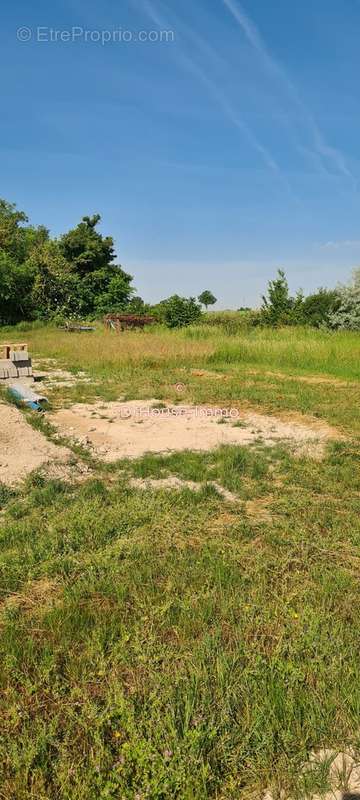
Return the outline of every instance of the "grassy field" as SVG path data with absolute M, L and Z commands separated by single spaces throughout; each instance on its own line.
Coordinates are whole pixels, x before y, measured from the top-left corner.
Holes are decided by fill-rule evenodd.
M 4 341 L 9 337 L 15 341 L 26 339 L 40 366 L 45 363 L 43 359 L 56 359 L 57 365 L 76 373 L 84 369 L 91 378 L 90 384 L 79 384 L 69 389 L 62 386 L 57 399 L 61 405 L 66 401 L 87 400 L 97 397 L 114 400 L 120 395 L 128 399 L 153 397 L 184 402 L 190 402 L 246 404 L 271 412 L 286 411 L 306 413 L 325 420 L 352 434 L 360 434 L 359 393 L 360 369 L 360 336 L 354 333 L 332 333 L 300 328 L 275 330 L 254 329 L 236 336 L 230 336 L 206 326 L 198 326 L 175 332 L 154 328 L 144 334 L 136 332 L 118 336 L 99 327 L 95 333 L 70 334 L 48 327 L 31 330 L 3 329 L 0 335 Z M 180 397 L 176 386 L 184 385 Z M 54 391 L 51 398 L 56 405 L 57 397 Z
M 151 398 L 261 409 L 266 412 L 324 419 L 339 429 L 339 440 L 329 445 L 324 461 L 293 457 L 285 446 L 223 447 L 212 453 L 178 453 L 111 465 L 93 464 L 93 476 L 79 486 L 34 475 L 13 491 L 0 486 L 0 683 L 0 798 L 7 800 L 258 800 L 269 787 L 275 797 L 304 798 L 328 788 L 324 770 L 305 772 L 301 769 L 313 750 L 351 746 L 360 755 L 360 513 L 360 336 L 303 330 L 245 331 L 235 336 L 201 326 L 176 333 L 157 329 L 144 333 L 71 335 L 48 328 L 0 331 L 0 339 L 27 340 L 40 365 L 55 358 L 58 366 L 76 373 L 84 369 L 93 381 L 54 389 L 49 398 L 54 406 L 99 397 Z M 202 484 L 199 492 L 133 489 L 131 478 L 173 475 Z M 240 497 L 238 506 L 224 501 L 208 481 L 214 480 Z

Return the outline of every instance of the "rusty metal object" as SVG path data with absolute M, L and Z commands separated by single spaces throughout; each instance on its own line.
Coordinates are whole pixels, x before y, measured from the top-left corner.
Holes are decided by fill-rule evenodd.
M 109 314 L 104 319 L 105 328 L 119 332 L 130 329 L 143 329 L 147 325 L 155 324 L 156 320 L 154 317 L 147 315 L 121 314 Z

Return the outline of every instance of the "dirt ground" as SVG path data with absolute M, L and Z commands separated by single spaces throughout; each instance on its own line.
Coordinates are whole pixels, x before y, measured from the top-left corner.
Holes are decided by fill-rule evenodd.
M 10 485 L 25 478 L 28 473 L 48 463 L 51 464 L 51 469 L 63 469 L 71 454 L 69 450 L 51 443 L 39 432 L 33 429 L 27 422 L 24 415 L 15 407 L 0 402 L 0 482 Z
M 69 408 L 60 410 L 48 417 L 60 433 L 91 448 L 95 455 L 108 462 L 112 462 L 122 458 L 140 457 L 148 452 L 163 453 L 189 449 L 199 451 L 209 450 L 225 444 L 249 445 L 255 442 L 271 445 L 286 441 L 296 452 L 319 458 L 323 453 L 326 442 L 331 438 L 339 438 L 338 433 L 325 423 L 315 421 L 282 419 L 251 412 L 233 412 L 234 416 L 226 419 L 219 414 L 221 410 L 202 407 L 169 405 L 164 408 L 155 400 L 150 401 L 102 402 L 91 404 L 76 404 Z
M 79 384 L 90 383 L 91 379 L 84 371 L 80 371 L 74 374 L 64 369 L 58 368 L 56 359 L 32 359 L 34 373 L 36 376 L 37 388 L 44 392 L 50 389 L 65 387 L 66 388 Z
M 323 749 L 316 753 L 312 753 L 308 763 L 304 764 L 302 770 L 303 775 L 317 769 L 322 766 L 322 774 L 327 777 L 327 781 L 329 785 L 330 789 L 321 795 L 305 793 L 309 800 L 359 800 L 360 796 L 360 765 L 359 761 L 351 750 L 347 752 L 340 752 L 330 749 Z M 273 793 L 269 791 L 264 794 L 263 800 L 275 800 Z M 280 797 L 284 797 L 285 800 L 285 794 L 280 793 Z
M 53 424 L 60 434 L 86 446 L 98 457 L 108 463 L 127 457 L 131 458 L 140 457 L 148 452 L 163 453 L 185 450 L 207 451 L 223 444 L 249 445 L 256 442 L 271 445 L 285 441 L 297 453 L 319 458 L 323 455 L 325 443 L 332 438 L 339 438 L 339 434 L 325 423 L 299 418 L 295 420 L 267 416 L 252 412 L 234 412 L 232 417 L 224 417 L 224 410 L 203 407 L 164 405 L 155 400 L 145 401 L 113 402 L 107 403 L 100 401 L 94 404 L 77 404 L 47 415 L 47 419 Z M 43 467 L 50 476 L 80 479 L 87 470 L 87 466 L 69 467 L 72 451 L 47 440 L 45 436 L 31 427 L 22 413 L 15 407 L 0 402 L 0 481 L 9 485 L 23 479 L 33 470 Z

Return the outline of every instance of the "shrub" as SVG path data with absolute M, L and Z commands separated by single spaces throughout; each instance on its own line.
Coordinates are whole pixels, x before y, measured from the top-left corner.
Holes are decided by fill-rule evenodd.
M 337 329 L 360 330 L 360 267 L 353 274 L 352 282 L 347 286 L 339 287 L 338 294 L 339 299 L 338 306 L 329 316 L 328 325 L 332 328 Z
M 328 324 L 330 316 L 333 312 L 337 310 L 340 304 L 340 296 L 338 291 L 321 288 L 315 293 L 310 295 L 304 299 L 301 310 L 301 314 L 303 319 L 303 323 L 315 327 L 320 327 Z
M 170 328 L 183 327 L 191 324 L 199 320 L 202 315 L 201 307 L 193 297 L 186 298 L 174 295 L 169 298 L 161 302 L 158 307 L 158 318 L 162 321 Z
M 321 288 L 314 294 L 304 297 L 302 290 L 298 291 L 294 298 L 290 295 L 288 283 L 284 272 L 279 269 L 277 278 L 269 282 L 267 296 L 263 297 L 263 305 L 261 311 L 261 322 L 266 325 L 276 326 L 291 325 L 308 325 L 316 327 L 327 325 L 332 314 L 339 306 L 340 302 L 339 291 Z

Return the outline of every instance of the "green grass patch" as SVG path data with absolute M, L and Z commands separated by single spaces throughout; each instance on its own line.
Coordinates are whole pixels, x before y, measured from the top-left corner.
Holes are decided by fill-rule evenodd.
M 358 449 L 343 443 L 332 448 L 325 463 L 295 460 L 280 447 L 269 452 L 226 447 L 209 454 L 186 453 L 165 457 L 148 457 L 132 465 L 131 472 L 139 476 L 179 475 L 186 479 L 206 481 L 210 476 L 254 499 L 271 494 L 273 521 L 267 524 L 247 516 L 245 507 L 235 511 L 214 493 L 151 491 L 144 492 L 129 488 L 126 464 L 108 480 L 96 476 L 77 488 L 33 475 L 20 498 L 25 513 L 15 519 L 10 508 L 0 522 L 0 627 L 3 790 L 7 797 L 68 798 L 119 797 L 179 798 L 249 797 L 281 779 L 283 786 L 301 791 L 301 764 L 316 746 L 356 745 L 360 702 L 360 673 L 355 654 L 360 644 L 358 569 L 360 538 Z
M 149 398 L 241 408 L 254 407 L 266 413 L 294 412 L 333 422 L 348 438 L 329 445 L 323 462 L 293 456 L 284 446 L 221 447 L 212 453 L 184 452 L 106 465 L 91 461 L 92 477 L 76 486 L 34 472 L 17 491 L 0 484 L 0 728 L 1 796 L 17 800 L 141 800 L 254 800 L 268 787 L 298 799 L 327 788 L 327 776 L 322 768 L 306 776 L 301 767 L 314 749 L 351 746 L 359 755 L 360 671 L 357 654 L 360 646 L 360 477 L 358 392 L 359 336 L 299 330 L 226 332 L 207 326 L 207 330 L 114 335 L 101 331 L 73 336 L 47 327 L 26 330 L 30 348 L 40 358 L 55 358 L 70 371 L 84 369 L 93 382 L 51 392 L 53 405 L 84 399 Z M 200 484 L 202 491 L 133 488 L 130 478 L 164 478 L 172 475 Z M 50 439 L 55 435 L 45 416 L 26 415 Z M 225 502 L 211 486 L 212 480 L 237 495 L 238 503 Z M 11 331 L 12 338 L 23 338 L 23 331 Z M 175 385 L 184 384 L 180 399 Z

